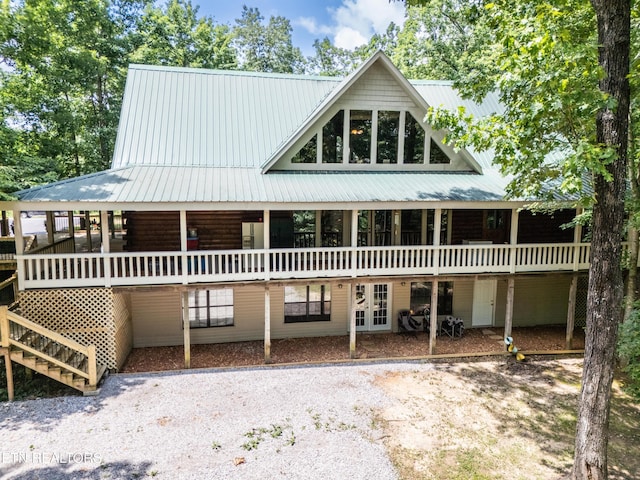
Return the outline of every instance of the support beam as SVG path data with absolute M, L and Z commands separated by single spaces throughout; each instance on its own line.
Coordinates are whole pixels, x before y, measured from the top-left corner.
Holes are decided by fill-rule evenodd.
M 91 224 L 90 211 L 85 211 L 85 222 L 86 234 L 87 248 L 88 252 L 92 252 L 93 248 L 92 244 L 91 229 Z
M 14 389 L 12 368 L 12 364 L 10 356 L 10 345 L 9 340 L 10 328 L 8 316 L 8 310 L 7 306 L 0 306 L 0 354 L 4 355 L 7 381 L 8 400 L 13 402 L 14 396 Z
M 110 253 L 110 247 L 109 224 L 109 215 L 108 211 L 104 210 L 105 211 L 100 211 L 100 224 L 101 232 L 102 248 L 102 252 L 106 253 Z
M 270 306 L 270 294 L 269 285 L 265 286 L 264 308 L 265 312 L 264 327 L 264 360 L 265 364 L 271 364 L 271 329 Z
M 505 314 L 504 337 L 510 336 L 512 335 L 513 317 L 514 298 L 515 288 L 515 281 L 514 277 L 509 277 L 508 280 L 507 290 L 506 309 Z
M 512 209 L 511 223 L 510 232 L 510 264 L 510 273 L 515 273 L 516 265 L 516 248 L 518 236 L 519 214 L 519 209 Z
M 429 355 L 434 355 L 436 352 L 436 338 L 438 322 L 438 281 L 433 279 L 432 284 L 431 296 L 430 309 L 430 324 L 429 347 Z
M 51 245 L 55 242 L 55 216 L 53 211 L 45 211 L 46 219 L 46 228 L 47 234 L 48 244 Z
M 566 349 L 571 350 L 573 346 L 573 333 L 575 326 L 575 309 L 577 290 L 578 279 L 578 275 L 573 275 L 571 281 L 569 294 L 568 307 L 567 319 L 566 336 Z
M 357 292 L 356 283 L 353 283 L 349 285 L 351 290 L 350 301 L 350 341 L 349 345 L 350 353 L 350 358 L 355 359 L 357 355 L 356 352 L 356 310 L 357 300 L 356 296 Z
M 68 226 L 69 230 L 68 231 L 69 237 L 73 239 L 73 253 L 76 253 L 75 234 L 74 213 L 71 209 L 67 212 L 68 220 Z
M 322 247 L 322 210 L 316 210 L 315 213 L 315 247 Z
M 185 210 L 180 210 L 179 214 L 180 232 L 180 249 L 183 253 L 187 251 L 187 240 L 188 236 L 187 223 L 187 216 Z
M 189 292 L 186 290 L 182 292 L 182 311 L 183 327 L 184 359 L 184 366 L 187 370 L 191 368 L 191 352 L 190 345 L 191 347 L 190 336 L 189 307 Z
M 439 246 L 440 244 L 441 231 L 442 209 L 438 208 L 434 210 L 434 229 L 433 246 Z
M 21 210 L 13 210 L 14 226 L 14 231 L 16 251 L 16 255 L 22 255 L 24 252 L 24 242 L 22 225 Z M 21 271 L 21 269 L 18 270 Z

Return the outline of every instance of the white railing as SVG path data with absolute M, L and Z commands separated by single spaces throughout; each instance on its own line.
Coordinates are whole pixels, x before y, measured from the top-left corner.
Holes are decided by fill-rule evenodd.
M 590 243 L 573 244 L 481 245 L 319 248 L 295 249 L 158 252 L 52 254 L 17 255 L 19 284 L 21 289 L 87 286 L 105 286 L 167 284 L 325 277 L 389 275 L 425 275 L 567 271 L 587 270 L 589 266 Z

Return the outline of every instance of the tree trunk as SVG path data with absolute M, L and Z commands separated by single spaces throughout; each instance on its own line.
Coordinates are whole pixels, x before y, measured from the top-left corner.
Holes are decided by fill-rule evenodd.
M 635 212 L 640 204 L 640 189 L 636 159 L 636 154 L 633 135 L 632 121 L 630 116 L 629 136 L 628 165 L 630 192 L 632 206 L 628 221 L 628 230 L 627 237 L 629 253 L 629 262 L 628 266 L 629 270 L 625 298 L 624 322 L 628 320 L 632 314 L 636 298 L 638 264 L 638 260 L 640 244 L 639 232 L 636 226 L 638 220 Z
M 605 107 L 596 117 L 597 142 L 610 147 L 618 154 L 606 167 L 612 179 L 607 180 L 601 175 L 594 176 L 594 190 L 596 201 L 593 213 L 591 260 L 587 306 L 587 327 L 582 386 L 579 403 L 573 468 L 569 478 L 579 480 L 607 480 L 607 446 L 611 391 L 615 362 L 615 350 L 618 326 L 622 319 L 623 284 L 621 266 L 621 245 L 624 220 L 624 199 L 626 172 L 629 103 L 630 94 L 628 81 L 630 37 L 630 0 L 592 0 L 598 23 L 599 61 L 604 73 L 599 89 L 616 101 L 615 111 Z

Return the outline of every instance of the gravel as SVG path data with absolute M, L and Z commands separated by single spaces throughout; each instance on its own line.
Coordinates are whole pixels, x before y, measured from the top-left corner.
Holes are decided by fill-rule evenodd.
M 385 451 L 384 433 L 376 421 L 376 412 L 392 402 L 374 383 L 378 376 L 397 371 L 418 371 L 433 367 L 427 364 L 401 362 L 395 363 L 326 365 L 282 368 L 272 367 L 226 370 L 210 370 L 112 375 L 106 379 L 98 397 L 62 397 L 0 404 L 0 479 L 125 479 L 142 478 L 175 479 L 356 479 L 396 479 L 397 475 Z

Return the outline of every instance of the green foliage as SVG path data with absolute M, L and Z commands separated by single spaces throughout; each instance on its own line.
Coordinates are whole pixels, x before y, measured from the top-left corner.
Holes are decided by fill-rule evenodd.
M 622 369 L 628 376 L 630 381 L 624 388 L 630 393 L 640 400 L 640 304 L 636 303 L 635 307 L 629 319 L 621 324 L 619 333 L 618 344 L 618 355 L 623 358 L 626 364 Z
M 237 50 L 240 61 L 239 65 L 242 70 L 266 72 L 291 73 L 303 73 L 305 65 L 304 58 L 299 48 L 293 46 L 291 34 L 292 30 L 289 20 L 281 16 L 271 16 L 267 25 L 262 24 L 264 19 L 257 8 L 250 8 L 243 6 L 241 18 L 236 20 L 236 25 L 233 29 L 233 44 Z
M 566 193 L 582 193 L 586 172 L 608 176 L 606 168 L 614 157 L 614 152 L 596 144 L 594 115 L 608 102 L 597 86 L 602 71 L 598 65 L 595 16 L 589 4 L 575 0 L 565 0 L 552 5 L 533 1 L 509 2 L 500 0 L 486 5 L 487 23 L 494 30 L 493 61 L 498 68 L 492 79 L 478 84 L 466 83 L 460 85 L 463 94 L 479 99 L 492 90 L 497 91 L 504 108 L 487 119 L 475 119 L 463 110 L 453 113 L 433 108 L 426 118 L 438 128 L 450 128 L 449 140 L 458 148 L 472 145 L 480 149 L 492 149 L 503 173 L 514 177 L 508 191 L 515 196 L 550 196 L 552 192 L 543 187 L 550 180 L 554 188 Z
M 227 69 L 235 68 L 237 64 L 235 52 L 231 46 L 231 31 L 227 25 L 215 25 L 211 17 L 197 17 L 198 7 L 194 7 L 189 0 L 170 0 L 164 9 L 148 5 L 139 23 L 139 46 L 132 56 L 132 61 L 140 63 L 176 66 Z

